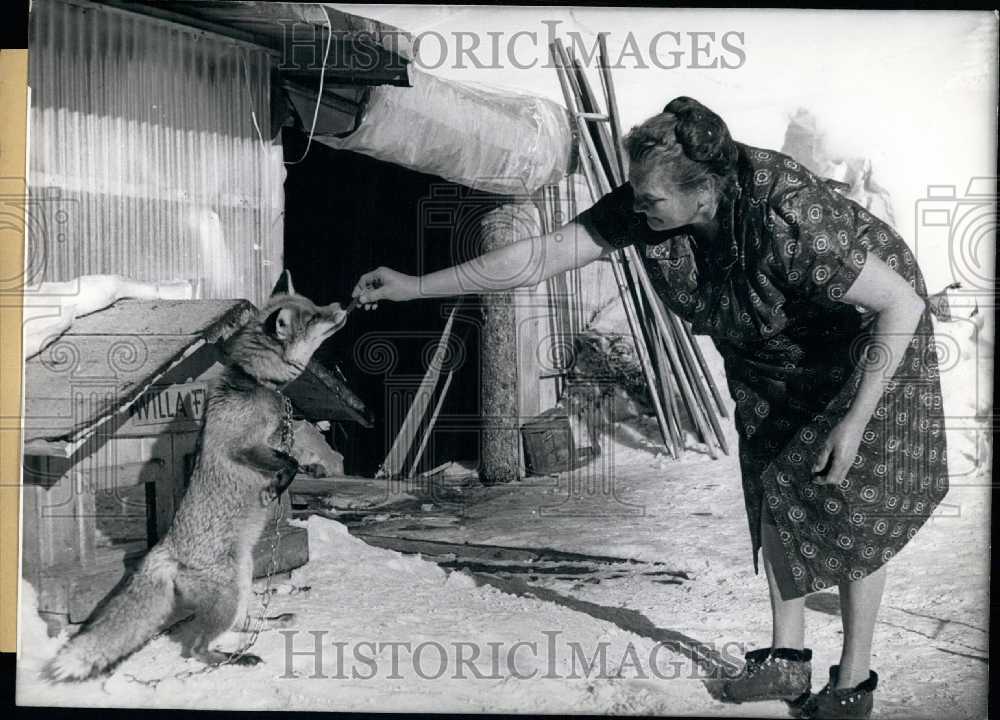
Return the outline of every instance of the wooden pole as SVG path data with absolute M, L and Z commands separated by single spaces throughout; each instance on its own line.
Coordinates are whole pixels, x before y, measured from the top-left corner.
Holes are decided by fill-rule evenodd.
M 520 479 L 521 475 L 517 333 L 514 291 L 481 294 L 484 321 L 481 336 L 481 406 L 483 426 L 480 438 L 480 480 L 486 484 L 505 483 Z M 502 206 L 485 214 L 482 223 L 482 249 L 484 253 L 513 243 L 515 219 L 519 210 L 516 204 Z
M 712 458 L 716 460 L 717 456 L 711 440 L 711 436 L 706 422 L 701 412 L 689 382 L 669 328 L 666 316 L 667 310 L 661 306 L 661 302 L 645 273 L 641 271 L 638 275 L 651 305 L 670 360 L 684 400 L 688 407 L 699 433 L 706 445 Z M 633 248 L 629 249 L 637 262 L 638 257 Z
M 667 359 L 664 355 L 664 341 L 660 336 L 655 322 L 649 322 L 649 328 L 651 342 L 656 350 L 656 360 L 660 378 L 663 384 L 663 393 L 665 406 L 665 414 L 667 418 L 670 437 L 675 449 L 676 456 L 680 457 L 684 450 L 684 437 L 680 425 L 680 411 L 672 388 L 673 383 Z M 652 311 L 647 309 L 647 318 L 652 319 Z
M 662 383 L 658 382 L 648 351 L 651 345 L 643 329 L 642 318 L 637 311 L 641 298 L 630 278 L 627 267 L 619 253 L 615 252 L 611 254 L 612 266 L 626 313 L 626 317 L 654 405 L 654 409 L 665 447 L 673 454 L 669 425 L 665 416 L 660 394 Z M 599 166 L 589 166 L 588 182 L 592 182 L 594 195 L 598 198 L 607 182 L 601 183 L 602 177 Z M 589 145 L 592 141 L 587 134 L 584 141 Z M 593 154 L 588 157 L 594 159 Z M 586 121 L 580 120 L 581 124 Z
M 671 320 L 680 354 L 689 367 L 690 380 L 703 401 L 703 408 L 691 408 L 693 417 L 701 409 L 710 422 L 724 452 L 728 454 L 727 443 L 707 394 L 705 386 L 697 375 L 695 361 L 705 374 L 705 378 L 720 411 L 724 417 L 726 412 L 720 396 L 698 346 L 684 324 L 669 309 L 663 308 Z M 604 34 L 599 34 L 599 64 L 606 100 L 607 110 L 613 144 L 613 153 L 619 162 L 617 168 L 609 168 L 609 172 L 618 169 L 622 179 L 625 175 L 625 166 L 622 152 L 620 127 L 614 85 L 607 62 L 607 49 Z M 577 67 L 580 85 L 586 93 L 591 94 L 585 77 Z M 706 444 L 711 448 L 710 438 L 705 436 Z M 591 111 L 596 109 L 596 103 L 592 103 Z
M 625 308 L 626 316 L 643 372 L 654 404 L 654 408 L 665 446 L 673 454 L 670 431 L 658 394 L 659 388 L 648 353 L 648 347 L 645 341 L 630 289 L 626 283 L 621 257 L 616 252 L 611 255 L 613 273 Z M 560 46 L 550 48 L 567 106 L 571 113 L 578 116 L 578 110 L 574 96 L 570 94 L 570 87 Z M 602 189 L 595 174 L 596 169 L 591 162 L 595 155 L 581 152 L 580 163 L 595 199 L 600 196 Z M 581 139 L 592 140 L 584 127 L 584 121 L 580 120 L 578 125 Z
M 607 60 L 608 55 L 605 33 L 598 33 L 599 53 L 599 65 L 611 129 L 611 134 L 615 147 L 615 156 L 618 162 L 619 182 L 623 182 L 627 175 L 627 171 L 621 146 L 622 138 L 616 95 Z
M 693 356 L 693 352 L 688 345 L 690 338 L 684 331 L 685 329 L 680 320 L 671 313 L 667 313 L 673 327 L 677 344 L 681 351 L 680 354 L 691 381 L 692 386 L 696 389 L 701 399 L 702 406 L 722 450 L 727 455 L 729 454 L 727 441 L 718 419 L 712 408 L 712 403 L 705 384 L 698 381 L 696 364 Z
M 658 325 L 661 337 L 666 338 L 668 332 L 664 319 L 656 312 L 658 299 L 650 285 L 634 247 L 626 247 L 624 252 L 629 264 L 640 281 L 640 286 L 647 295 L 648 304 L 654 309 L 654 318 Z M 597 156 L 593 149 L 593 139 L 589 133 L 584 132 L 585 128 L 580 127 L 580 136 L 587 151 L 585 155 L 592 161 L 590 165 L 594 178 L 595 189 L 600 193 L 609 191 L 609 184 L 603 169 L 596 162 Z M 638 299 L 629 302 L 626 305 L 626 312 L 637 348 L 646 339 L 634 330 L 638 324 L 631 318 L 642 302 Z M 657 416 L 665 446 L 670 447 L 670 430 L 663 415 L 662 404 L 658 396 L 654 404 L 659 408 Z M 698 417 L 693 405 L 690 388 L 683 384 L 681 386 L 686 402 L 692 405 L 692 417 Z M 650 377 L 646 377 L 653 397 L 660 392 L 661 384 Z M 675 373 L 684 373 L 677 357 L 670 355 L 671 362 L 675 369 Z M 624 300 L 629 295 L 628 288 L 622 289 L 620 284 L 620 291 Z M 578 123 L 582 126 L 587 122 L 584 118 L 578 118 Z M 704 435 L 707 443 L 708 436 L 707 431 Z M 650 367 L 650 376 L 654 375 Z M 589 167 L 585 161 L 584 168 Z M 641 321 L 637 316 L 636 320 Z
M 554 377 L 557 402 L 562 399 L 565 389 L 566 378 L 565 374 L 570 361 L 564 343 L 564 338 L 569 337 L 566 316 L 568 310 L 566 305 L 568 301 L 565 274 L 561 273 L 548 278 L 546 284 L 549 312 L 549 328 L 552 360 L 556 367 Z M 555 186 L 545 186 L 542 192 L 542 208 L 541 219 L 543 232 L 547 234 L 553 232 L 557 227 L 557 195 Z
M 686 334 L 693 348 L 698 363 L 706 379 L 713 396 L 720 415 L 724 418 L 728 418 L 728 411 L 724 401 L 719 391 L 702 352 L 691 331 L 690 324 L 685 321 L 683 326 Z

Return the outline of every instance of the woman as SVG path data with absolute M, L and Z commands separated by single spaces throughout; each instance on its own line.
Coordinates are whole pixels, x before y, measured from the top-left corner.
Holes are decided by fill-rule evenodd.
M 940 390 L 926 288 L 912 253 L 894 230 L 785 155 L 733 142 L 723 120 L 696 101 L 682 96 L 628 134 L 625 143 L 630 160 L 629 181 L 558 231 L 492 251 L 470 262 L 416 278 L 381 267 L 361 277 L 353 294 L 369 310 L 379 301 L 500 291 L 533 284 L 631 244 L 637 246 L 653 285 L 666 307 L 692 323 L 694 333 L 710 335 L 723 358 L 730 392 L 735 401 L 742 476 L 755 565 L 761 547 L 773 613 L 772 647 L 748 653 L 743 673 L 725 683 L 724 696 L 732 702 L 785 698 L 809 718 L 868 717 L 878 677 L 869 669 L 873 629 L 885 581 L 885 563 L 909 541 L 944 496 L 948 487 Z M 828 685 L 811 697 L 811 651 L 803 647 L 805 594 L 838 585 L 845 638 L 839 665 L 831 667 Z

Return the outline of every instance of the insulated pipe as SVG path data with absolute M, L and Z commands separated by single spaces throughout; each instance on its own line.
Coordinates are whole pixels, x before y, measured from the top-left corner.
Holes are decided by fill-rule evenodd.
M 313 140 L 337 149 L 350 150 L 486 192 L 507 195 L 533 193 L 545 185 L 556 183 L 574 170 L 576 159 L 570 120 L 565 109 L 548 99 L 445 80 L 420 71 L 411 65 L 408 69 L 412 87 L 377 86 L 372 89 L 356 129 L 338 136 L 317 134 Z

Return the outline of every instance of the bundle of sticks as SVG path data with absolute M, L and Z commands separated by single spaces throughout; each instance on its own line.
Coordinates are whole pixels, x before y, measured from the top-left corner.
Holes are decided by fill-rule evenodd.
M 637 250 L 631 246 L 615 252 L 611 257 L 614 274 L 636 350 L 646 380 L 665 447 L 673 457 L 679 458 L 685 447 L 680 414 L 682 404 L 712 458 L 717 458 L 716 445 L 728 456 L 728 444 L 719 418 L 728 416 L 725 405 L 701 351 L 691 334 L 690 327 L 662 304 L 649 279 Z M 627 175 L 615 91 L 610 72 L 605 37 L 602 33 L 599 37 L 599 66 L 606 110 L 602 112 L 583 69 L 558 39 L 550 45 L 550 54 L 558 75 L 567 108 L 575 121 L 579 137 L 580 165 L 595 200 L 625 182 Z M 554 225 L 554 218 L 549 217 L 545 225 Z M 546 209 L 554 206 L 546 202 Z

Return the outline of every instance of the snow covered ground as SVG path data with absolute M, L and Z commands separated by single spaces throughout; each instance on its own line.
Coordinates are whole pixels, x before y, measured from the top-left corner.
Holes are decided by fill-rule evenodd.
M 39 679 L 38 670 L 59 645 L 35 613 L 31 588 L 24 586 L 18 703 L 40 705 L 347 710 L 557 712 L 788 717 L 784 703 L 725 705 L 715 699 L 712 670 L 738 665 L 744 650 L 768 645 L 770 616 L 763 576 L 754 577 L 735 456 L 714 460 L 690 450 L 680 462 L 658 455 L 633 434 L 606 441 L 600 464 L 570 476 L 534 478 L 509 486 L 477 489 L 454 523 L 385 522 L 378 534 L 513 547 L 548 548 L 641 561 L 597 581 L 554 574 L 498 579 L 460 571 L 448 572 L 428 560 L 366 545 L 337 522 L 317 517 L 308 519 L 311 561 L 278 586 L 269 613 L 295 612 L 298 619 L 288 631 L 264 631 L 253 648 L 266 662 L 252 668 L 230 667 L 188 676 L 199 664 L 179 657 L 177 642 L 164 635 L 125 661 L 109 676 L 79 684 L 53 685 Z M 875 718 L 985 718 L 988 666 L 989 498 L 987 465 L 957 472 L 945 506 L 890 565 L 888 586 L 876 633 L 874 667 L 881 676 Z M 807 642 L 814 650 L 814 688 L 824 684 L 827 666 L 837 662 L 841 637 L 838 603 L 834 591 L 807 599 Z M 656 573 L 655 567 L 688 573 L 686 581 Z M 240 639 L 234 635 L 220 645 L 236 649 Z M 954 389 L 946 375 L 945 398 Z
M 103 678 L 77 684 L 53 685 L 40 680 L 38 670 L 65 639 L 48 637 L 29 586 L 22 587 L 17 701 L 30 705 L 255 709 L 555 712 L 788 717 L 783 703 L 725 705 L 715 700 L 707 666 L 737 663 L 744 650 L 768 645 L 770 616 L 764 577 L 754 576 L 735 454 L 715 461 L 695 452 L 671 461 L 624 431 L 588 472 L 475 491 L 456 523 L 403 530 L 413 523 L 384 523 L 381 531 L 448 541 L 552 549 L 641 560 L 633 569 L 595 582 L 540 575 L 500 582 L 464 572 L 448 572 L 428 560 L 368 546 L 334 521 L 313 517 L 308 521 L 311 561 L 279 586 L 268 612 L 296 612 L 293 634 L 265 631 L 253 649 L 265 663 L 195 674 L 197 661 L 183 660 L 170 636 L 159 637 Z M 780 148 L 790 119 L 802 107 L 822 119 L 832 153 L 872 159 L 876 177 L 893 198 L 900 231 L 916 249 L 932 292 L 960 276 L 948 238 L 929 237 L 917 213 L 930 185 L 955 185 L 960 199 L 970 178 L 995 174 L 996 16 L 965 13 L 877 15 L 838 11 L 834 14 L 609 10 L 381 7 L 356 10 L 418 33 L 497 32 L 511 41 L 522 29 L 538 32 L 543 63 L 547 22 L 593 39 L 595 29 L 610 30 L 613 53 L 633 31 L 642 48 L 661 30 L 744 33 L 747 61 L 733 70 L 615 70 L 624 125 L 638 123 L 678 93 L 699 97 L 727 118 L 738 140 Z M 969 323 L 942 327 L 958 349 L 944 378 L 953 488 L 938 513 L 892 563 L 876 636 L 873 667 L 880 675 L 875 718 L 979 718 L 987 716 L 990 459 L 983 449 L 991 392 L 993 341 L 971 345 Z M 807 642 L 814 650 L 814 689 L 825 683 L 826 668 L 839 659 L 840 621 L 836 592 L 823 592 L 807 600 Z M 555 73 L 539 65 L 520 71 L 503 62 L 494 70 L 448 63 L 434 74 L 456 80 L 495 83 L 560 100 Z M 653 561 L 689 576 L 678 584 L 649 573 Z M 992 241 L 983 240 L 977 268 L 992 268 Z M 606 662 L 584 669 L 603 647 Z M 236 649 L 240 638 L 232 636 L 222 646 Z

